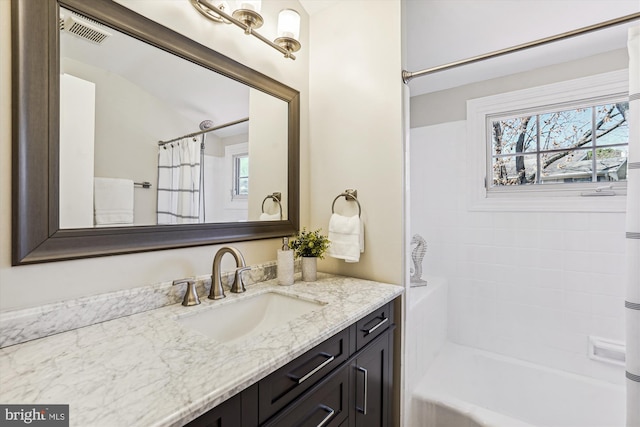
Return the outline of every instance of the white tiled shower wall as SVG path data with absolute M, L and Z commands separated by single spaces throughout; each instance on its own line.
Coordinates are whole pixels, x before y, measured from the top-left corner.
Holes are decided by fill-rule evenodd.
M 428 240 L 428 248 L 423 267 L 426 275 L 446 277 L 449 285 L 448 320 L 448 339 L 454 342 L 617 383 L 624 383 L 624 371 L 620 367 L 591 360 L 587 356 L 589 335 L 624 342 L 625 219 L 624 213 L 488 212 L 469 211 L 467 205 L 468 159 L 466 153 L 466 121 L 459 121 L 411 129 L 411 229 Z

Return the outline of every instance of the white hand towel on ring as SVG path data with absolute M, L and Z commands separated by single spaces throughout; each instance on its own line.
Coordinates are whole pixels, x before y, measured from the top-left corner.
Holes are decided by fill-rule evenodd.
M 348 217 L 333 213 L 330 219 L 328 237 L 330 244 L 327 252 L 329 256 L 339 259 L 343 259 L 347 262 L 359 262 L 360 253 L 364 252 L 364 226 L 363 222 L 358 215 Z

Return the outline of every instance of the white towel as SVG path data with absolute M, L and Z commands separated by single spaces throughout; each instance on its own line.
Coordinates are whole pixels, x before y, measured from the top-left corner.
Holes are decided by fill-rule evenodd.
M 134 185 L 132 180 L 112 178 L 102 178 L 96 177 L 94 180 L 94 216 L 96 225 L 129 224 L 133 224 L 134 218 Z
M 277 221 L 281 220 L 280 215 L 279 213 L 275 214 L 262 213 L 260 216 L 260 221 Z
M 330 244 L 327 252 L 329 256 L 340 259 L 344 259 L 347 262 L 358 262 L 360 257 L 360 253 L 364 252 L 364 225 L 359 216 L 355 215 L 350 217 L 340 215 L 333 213 L 330 219 L 328 237 Z

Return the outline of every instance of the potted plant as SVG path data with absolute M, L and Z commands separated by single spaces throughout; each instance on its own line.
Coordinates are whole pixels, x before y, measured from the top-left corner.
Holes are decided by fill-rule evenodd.
M 303 281 L 315 281 L 317 277 L 317 258 L 323 259 L 330 242 L 327 237 L 321 234 L 321 229 L 309 232 L 304 227 L 289 243 L 289 247 L 293 250 L 296 258 L 302 258 L 302 277 Z

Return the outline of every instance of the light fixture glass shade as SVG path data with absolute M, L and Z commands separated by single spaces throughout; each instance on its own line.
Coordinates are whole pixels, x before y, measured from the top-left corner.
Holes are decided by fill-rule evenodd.
M 233 0 L 224 0 L 216 3 L 218 3 L 218 8 L 222 8 L 224 12 L 230 15 L 234 12 L 233 11 L 237 8 L 236 2 Z
M 300 15 L 295 10 L 289 9 L 285 9 L 280 12 L 278 17 L 277 36 L 280 37 L 288 37 L 297 40 L 299 39 L 300 23 Z
M 237 2 L 237 9 L 241 9 L 255 11 L 253 12 L 260 13 L 261 11 L 261 0 L 241 0 Z

